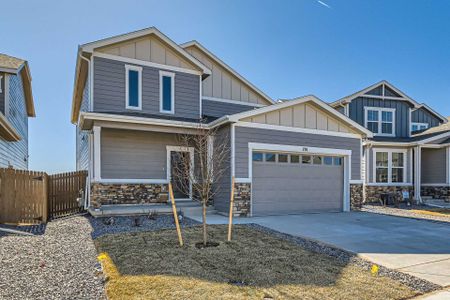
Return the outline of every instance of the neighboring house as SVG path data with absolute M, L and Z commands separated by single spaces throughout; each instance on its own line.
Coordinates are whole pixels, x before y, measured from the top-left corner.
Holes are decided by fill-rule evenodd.
M 79 46 L 76 66 L 71 121 L 77 125 L 77 169 L 89 170 L 90 191 L 87 206 L 98 209 L 106 205 L 147 203 L 167 201 L 167 186 L 171 179 L 171 171 L 176 160 L 172 159 L 175 152 L 186 152 L 195 160 L 195 149 L 183 149 L 177 142 L 177 133 L 195 133 L 200 119 L 206 119 L 208 128 L 219 128 L 220 135 L 229 142 L 230 149 L 228 171 L 219 184 L 220 192 L 213 198 L 215 209 L 223 213 L 228 213 L 232 177 L 235 176 L 235 213 L 241 215 L 262 215 L 330 211 L 349 211 L 351 201 L 362 201 L 362 143 L 373 134 L 361 125 L 342 114 L 314 96 L 309 96 L 277 103 L 196 41 L 178 45 L 154 27 L 89 43 Z M 192 198 L 177 192 L 176 198 Z
M 0 53 L 0 168 L 13 167 L 19 169 L 28 169 L 28 160 L 29 156 L 28 147 L 28 117 L 35 117 L 35 112 L 32 93 L 30 70 L 27 61 Z
M 382 81 L 330 104 L 332 106 L 359 124 L 367 128 L 373 132 L 374 137 L 364 141 L 362 183 L 365 188 L 365 201 L 379 200 L 381 193 L 389 192 L 408 191 L 419 202 L 423 196 L 432 197 L 450 197 L 450 127 L 447 119 L 426 105 L 417 102 L 395 87 L 387 81 Z

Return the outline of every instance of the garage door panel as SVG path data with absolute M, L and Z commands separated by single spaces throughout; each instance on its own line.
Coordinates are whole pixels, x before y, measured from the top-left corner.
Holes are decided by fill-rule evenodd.
M 308 212 L 342 211 L 343 203 L 343 166 L 314 165 L 310 165 L 286 163 L 262 162 L 255 162 L 253 166 L 252 193 L 253 216 L 262 215 L 293 214 L 297 213 Z

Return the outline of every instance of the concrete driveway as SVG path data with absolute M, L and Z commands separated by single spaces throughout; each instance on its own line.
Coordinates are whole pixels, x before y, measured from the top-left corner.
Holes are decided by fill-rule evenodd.
M 292 235 L 305 237 L 333 245 L 343 249 L 351 251 L 375 263 L 419 277 L 442 286 L 450 286 L 450 224 L 444 224 L 405 218 L 381 215 L 362 212 L 353 212 L 349 213 L 332 213 L 244 218 L 236 218 L 234 223 L 255 223 Z M 209 215 L 209 223 L 222 224 L 228 223 L 227 217 L 215 215 Z M 188 216 L 196 219 L 201 216 Z

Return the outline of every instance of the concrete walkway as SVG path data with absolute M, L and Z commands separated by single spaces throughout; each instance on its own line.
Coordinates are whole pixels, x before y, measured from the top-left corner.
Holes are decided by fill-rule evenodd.
M 401 271 L 443 286 L 450 286 L 450 225 L 440 223 L 360 212 L 352 212 L 350 213 L 332 213 L 244 218 L 235 218 L 235 223 L 256 223 L 278 231 L 297 236 L 301 236 L 320 241 L 356 253 L 362 257 L 378 264 Z M 226 217 L 211 213 L 208 217 L 208 224 L 225 224 L 229 221 Z M 193 214 L 187 216 L 197 220 L 201 220 L 201 216 Z

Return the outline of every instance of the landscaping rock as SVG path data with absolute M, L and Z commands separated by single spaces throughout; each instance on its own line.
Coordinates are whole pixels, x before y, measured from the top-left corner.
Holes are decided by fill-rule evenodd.
M 43 234 L 31 236 L 7 234 L 0 237 L 0 299 L 106 299 L 103 283 L 102 275 L 98 274 L 97 259 L 97 253 L 90 234 L 92 229 L 88 216 L 75 216 L 53 221 L 48 223 Z
M 148 216 L 139 216 L 138 227 L 136 221 L 136 217 L 119 217 L 97 218 L 90 218 L 92 226 L 92 238 L 95 239 L 105 234 L 110 234 L 130 232 L 152 231 L 162 229 L 175 228 L 174 219 L 172 215 L 154 215 Z M 200 223 L 189 218 L 183 217 L 180 221 L 180 226 L 183 227 L 200 224 Z

